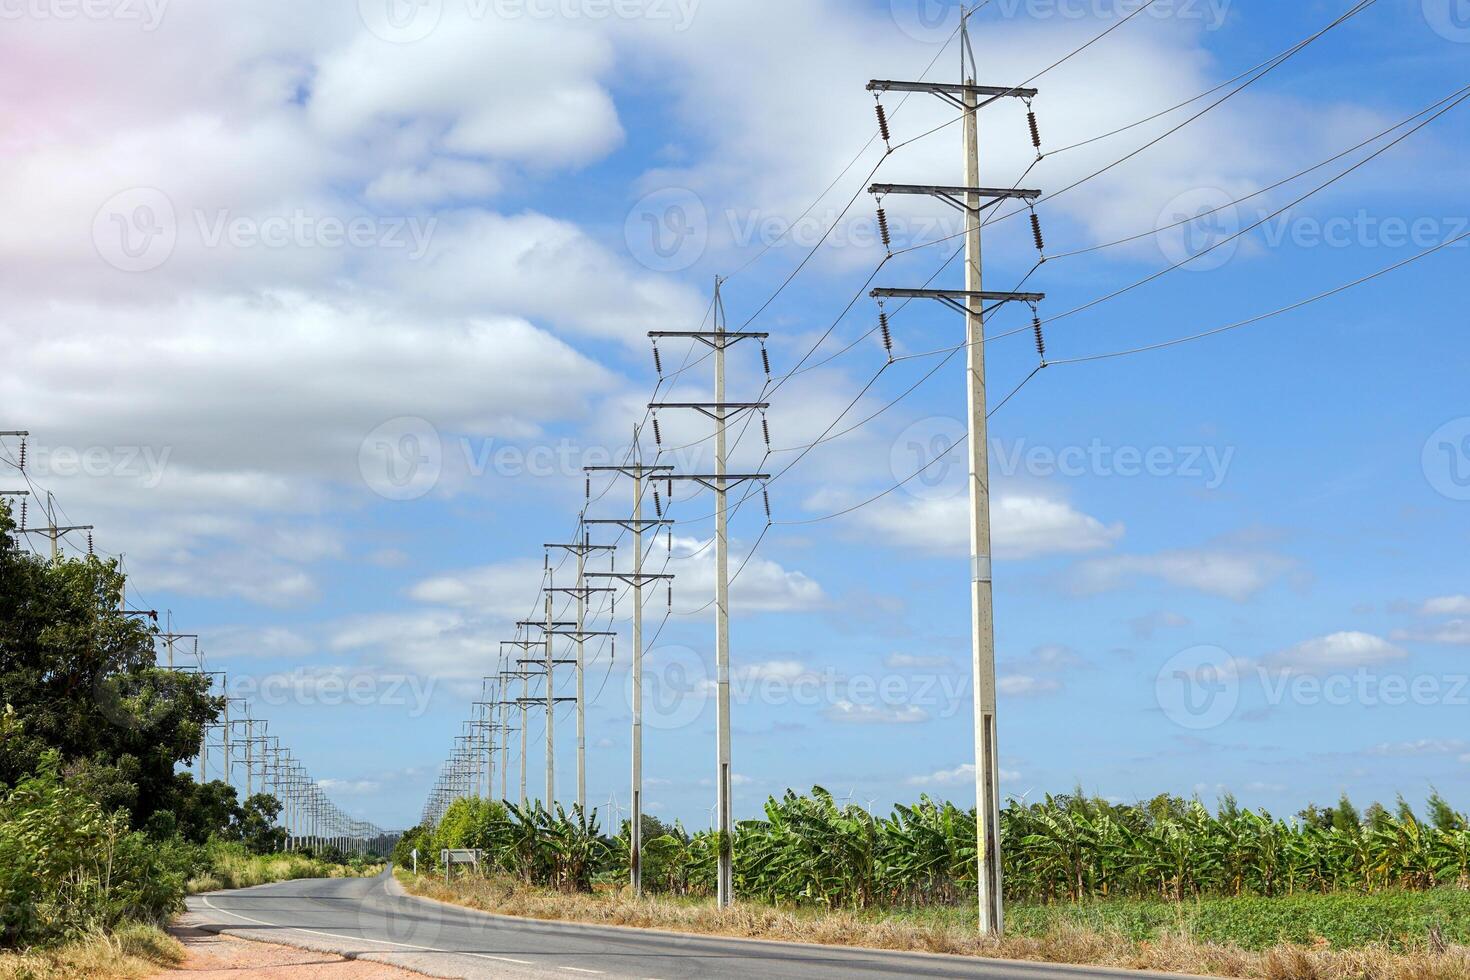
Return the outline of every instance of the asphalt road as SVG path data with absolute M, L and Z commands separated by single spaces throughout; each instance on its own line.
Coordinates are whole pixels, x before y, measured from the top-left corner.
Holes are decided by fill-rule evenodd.
M 568 978 L 579 975 L 650 980 L 734 980 L 827 980 L 885 976 L 1012 978 L 1027 980 L 1110 980 L 1163 976 L 1112 970 L 744 940 L 538 921 L 496 916 L 409 897 L 387 874 L 373 879 L 312 879 L 190 897 L 188 924 L 243 937 L 394 964 L 432 976 L 450 978 Z

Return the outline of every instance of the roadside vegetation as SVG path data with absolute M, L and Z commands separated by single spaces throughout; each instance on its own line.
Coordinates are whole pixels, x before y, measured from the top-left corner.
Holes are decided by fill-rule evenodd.
M 1008 908 L 1008 937 L 994 944 L 975 935 L 974 813 L 925 798 L 885 817 L 839 801 L 820 788 L 767 801 L 764 819 L 740 822 L 734 847 L 737 906 L 721 911 L 712 903 L 718 837 L 645 817 L 644 898 L 634 899 L 627 889 L 627 824 L 613 837 L 579 815 L 476 800 L 457 800 L 436 827 L 417 828 L 400 840 L 394 861 L 405 869 L 418 848 L 420 876 L 402 876 L 413 893 L 505 914 L 733 935 L 1252 977 L 1470 978 L 1470 878 L 1466 871 L 1470 821 L 1435 795 L 1421 816 L 1401 800 L 1392 811 L 1376 805 L 1360 812 L 1347 799 L 1330 808 L 1310 807 L 1288 820 L 1240 808 L 1228 797 L 1212 810 L 1198 801 L 1166 797 L 1123 806 L 1077 794 L 1008 805 L 1002 816 Z M 443 848 L 481 848 L 487 856 L 480 875 L 443 883 L 437 857 Z
M 220 718 L 224 701 L 209 694 L 207 677 L 158 668 L 154 658 L 153 626 L 123 612 L 123 577 L 116 564 L 90 557 L 49 562 L 18 549 L 9 509 L 0 501 L 0 978 L 141 976 L 178 956 L 178 947 L 158 928 L 182 908 L 185 892 L 313 876 L 376 872 L 377 866 L 348 866 L 338 852 L 280 854 L 286 833 L 274 824 L 281 804 L 266 793 L 242 799 L 224 782 L 197 783 L 181 766 L 194 757 L 202 728 Z

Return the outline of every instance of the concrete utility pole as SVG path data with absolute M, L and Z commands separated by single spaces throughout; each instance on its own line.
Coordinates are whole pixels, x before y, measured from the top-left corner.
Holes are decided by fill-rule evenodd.
M 482 694 L 487 700 L 475 702 L 474 707 L 478 717 L 472 724 L 479 734 L 480 741 L 477 746 L 477 760 L 476 796 L 489 800 L 492 790 L 492 776 L 494 740 L 491 734 L 495 727 L 493 720 L 494 703 L 489 700 L 489 678 L 482 678 Z M 483 780 L 483 792 L 479 791 Z
M 769 480 L 768 474 L 728 474 L 726 428 L 730 419 L 746 411 L 765 411 L 769 404 L 725 402 L 727 348 L 745 338 L 759 338 L 762 342 L 769 334 L 726 331 L 720 279 L 716 279 L 713 307 L 714 325 L 713 332 L 650 332 L 650 338 L 679 337 L 695 339 L 709 346 L 714 354 L 714 401 L 710 403 L 650 403 L 649 408 L 655 413 L 662 409 L 690 409 L 709 417 L 715 424 L 715 471 L 713 475 L 685 474 L 672 479 L 697 482 L 716 493 L 715 529 L 716 601 L 717 760 L 716 777 L 719 840 L 718 903 L 722 908 L 733 901 L 733 821 L 730 698 L 728 527 L 728 491 L 744 482 Z
M 545 598 L 545 666 L 546 674 L 545 685 L 546 707 L 545 745 L 546 753 L 546 807 L 550 812 L 555 800 L 555 766 L 554 737 L 555 705 L 554 674 L 553 593 L 547 591 Z M 548 589 L 553 583 L 552 574 L 548 567 Z
M 576 711 L 577 785 L 576 806 L 583 816 L 587 813 L 586 800 L 585 640 L 590 636 L 611 635 L 586 630 L 586 608 L 588 600 L 593 593 L 609 593 L 611 589 L 589 589 L 586 584 L 586 557 L 594 552 L 614 550 L 609 546 L 591 546 L 584 526 L 580 531 L 580 540 L 574 544 L 545 544 L 546 549 L 562 549 L 576 556 L 577 564 L 576 586 L 572 588 L 548 588 L 548 593 L 563 593 L 573 596 L 576 602 L 576 621 L 573 631 L 559 631 L 558 635 L 571 636 L 575 641 L 575 693 Z
M 54 497 L 48 490 L 46 496 L 45 507 L 47 519 L 47 526 L 39 528 L 33 528 L 22 526 L 16 528 L 16 534 L 41 534 L 49 539 L 50 556 L 52 563 L 59 563 L 62 556 L 60 547 L 61 541 L 65 534 L 78 531 L 88 531 L 88 552 L 92 554 L 91 533 L 95 527 L 91 525 L 77 525 L 61 526 L 56 524 Z
M 1008 302 L 1025 302 L 1033 307 L 1046 297 L 1040 293 L 986 292 L 983 287 L 982 234 L 983 212 L 1008 199 L 1030 203 L 1040 196 L 1040 190 L 987 188 L 980 184 L 978 109 L 1002 98 L 1021 98 L 1029 106 L 1036 90 L 976 85 L 967 13 L 961 23 L 961 84 L 873 80 L 867 85 L 876 97 L 886 92 L 927 92 L 936 95 L 963 111 L 963 186 L 874 184 L 870 189 L 880 200 L 880 227 L 886 229 L 881 201 L 885 194 L 921 194 L 935 197 L 965 213 L 965 289 L 873 289 L 872 296 L 937 299 L 964 315 L 966 326 L 973 673 L 979 925 L 984 934 L 1001 935 L 1003 928 L 984 316 Z M 1040 227 L 1033 211 L 1033 228 L 1039 250 L 1041 247 Z M 887 139 L 887 121 L 880 102 L 880 129 Z M 1040 147 L 1033 114 L 1028 115 L 1035 145 Z M 879 313 L 887 337 L 887 314 Z M 1040 320 L 1035 321 L 1040 352 Z
M 585 521 L 589 526 L 612 525 L 621 527 L 632 534 L 632 573 L 594 573 L 593 577 L 621 580 L 631 587 L 633 598 L 632 629 L 633 647 L 631 675 L 631 808 L 629 832 L 630 842 L 630 883 L 636 897 L 642 892 L 641 861 L 642 772 L 643 750 L 643 645 L 642 628 L 643 601 L 642 590 L 644 581 L 672 581 L 673 575 L 642 573 L 643 531 L 649 527 L 671 526 L 673 521 L 660 519 L 643 520 L 644 476 L 655 477 L 672 473 L 673 466 L 646 466 L 636 464 L 618 467 L 586 467 L 589 472 L 601 470 L 620 473 L 629 477 L 633 486 L 633 512 L 630 520 Z

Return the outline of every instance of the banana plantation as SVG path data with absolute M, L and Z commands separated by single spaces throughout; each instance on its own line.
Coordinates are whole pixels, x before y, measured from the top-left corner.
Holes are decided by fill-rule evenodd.
M 1241 808 L 1227 796 L 1213 812 L 1199 801 L 1162 796 L 1140 804 L 1115 804 L 1078 793 L 1029 803 L 1012 799 L 1001 815 L 1006 895 L 1012 901 L 1047 904 L 1113 897 L 1179 900 L 1225 896 L 1258 896 L 1470 887 L 1470 821 L 1435 794 L 1422 815 L 1401 800 L 1393 811 L 1376 805 L 1361 813 L 1346 799 L 1327 809 L 1312 807 L 1288 820 Z M 975 892 L 975 813 L 926 798 L 881 817 L 816 787 L 809 796 L 789 792 L 766 803 L 764 819 L 739 822 L 735 844 L 737 893 L 749 899 L 837 908 L 894 908 L 970 903 Z M 572 892 L 621 884 L 628 876 L 628 827 L 615 837 L 602 834 L 595 816 L 462 798 L 452 806 L 438 826 L 418 828 L 400 842 L 400 866 L 412 848 L 436 856 L 441 848 L 483 848 L 489 871 Z M 644 826 L 644 883 L 649 890 L 696 898 L 714 893 L 717 836 L 650 821 Z

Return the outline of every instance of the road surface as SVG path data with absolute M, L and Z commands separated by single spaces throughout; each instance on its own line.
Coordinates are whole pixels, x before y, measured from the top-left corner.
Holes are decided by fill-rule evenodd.
M 1113 970 L 745 940 L 512 918 L 461 909 L 410 897 L 386 874 L 372 879 L 310 879 L 190 897 L 187 924 L 232 935 L 394 964 L 432 976 L 448 978 L 569 978 L 595 976 L 657 980 L 857 980 L 870 977 L 1015 978 L 1022 980 L 1113 980 L 1164 976 Z

